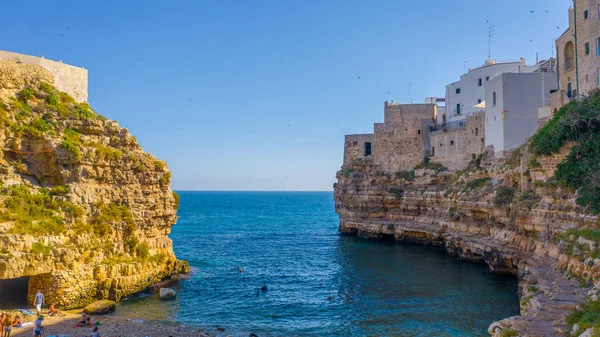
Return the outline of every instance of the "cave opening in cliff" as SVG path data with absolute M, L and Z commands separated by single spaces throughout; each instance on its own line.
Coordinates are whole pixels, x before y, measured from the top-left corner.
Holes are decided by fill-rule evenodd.
M 396 242 L 396 239 L 394 234 L 381 234 L 381 238 L 380 239 L 381 241 L 390 242 Z
M 15 278 L 11 279 L 0 279 L 0 304 L 3 309 L 22 309 L 28 307 L 27 297 L 28 291 L 28 285 L 30 277 L 26 276 L 26 277 Z

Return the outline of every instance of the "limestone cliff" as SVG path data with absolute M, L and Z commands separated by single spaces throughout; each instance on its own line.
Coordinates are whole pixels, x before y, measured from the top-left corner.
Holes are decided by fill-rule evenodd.
M 171 227 L 176 221 L 177 196 L 170 190 L 170 174 L 165 163 L 144 152 L 128 130 L 94 112 L 87 103 L 78 103 L 68 95 L 51 87 L 54 75 L 43 67 L 0 60 L 0 200 L 0 281 L 29 276 L 29 301 L 37 288 L 45 293 L 48 302 L 55 302 L 64 307 L 81 307 L 97 299 L 119 300 L 169 276 L 188 271 L 187 263 L 176 259 L 168 236 Z
M 575 194 L 572 189 L 553 183 L 552 179 L 557 165 L 568 153 L 571 145 L 566 145 L 558 154 L 533 158 L 525 145 L 504 159 L 495 160 L 484 155 L 474 159 L 464 171 L 450 172 L 440 165 L 432 162 L 425 162 L 412 171 L 384 172 L 367 158 L 354 161 L 338 172 L 334 193 L 336 210 L 340 217 L 340 232 L 369 238 L 394 240 L 400 242 L 415 242 L 443 246 L 449 253 L 462 259 L 487 263 L 491 272 L 518 274 L 519 280 L 519 293 L 522 314 L 490 325 L 490 333 L 499 336 L 542 336 L 565 335 L 571 328 L 566 319 L 579 305 L 586 302 L 586 293 L 591 283 L 598 283 L 599 257 L 598 244 L 573 231 L 584 228 L 596 228 L 597 218 L 575 203 Z

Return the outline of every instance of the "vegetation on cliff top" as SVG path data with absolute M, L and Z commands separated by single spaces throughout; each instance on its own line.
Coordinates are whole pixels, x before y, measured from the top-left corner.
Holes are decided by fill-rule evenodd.
M 59 234 L 66 231 L 69 227 L 68 225 L 74 225 L 79 223 L 84 213 L 82 208 L 67 201 L 58 199 L 51 195 L 51 190 L 41 188 L 39 193 L 33 191 L 25 185 L 12 185 L 12 186 L 0 188 L 0 195 L 3 199 L 4 209 L 0 213 L 0 221 L 11 221 L 15 223 L 9 230 L 10 233 L 17 234 L 34 234 L 38 235 L 55 234 Z M 55 194 L 58 191 L 54 189 Z
M 531 150 L 536 155 L 549 155 L 558 153 L 561 147 L 569 142 L 575 143 L 566 159 L 557 165 L 555 177 L 558 182 L 576 189 L 578 193 L 577 204 L 588 208 L 590 212 L 596 214 L 600 214 L 600 89 L 591 92 L 588 97 L 573 101 L 562 107 L 546 125 L 531 139 Z

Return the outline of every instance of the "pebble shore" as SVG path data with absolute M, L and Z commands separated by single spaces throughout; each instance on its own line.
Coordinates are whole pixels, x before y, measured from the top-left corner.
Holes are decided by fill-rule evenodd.
M 101 322 L 100 330 L 100 337 L 107 337 L 178 337 L 185 336 L 200 337 L 211 336 L 196 329 L 186 327 L 171 325 L 166 325 L 134 321 L 124 318 L 109 316 L 96 316 L 95 319 Z M 74 327 L 81 318 L 81 314 L 70 313 L 63 317 L 44 315 L 44 326 L 45 328 L 43 336 L 55 335 L 59 336 L 62 334 L 71 337 L 78 337 L 91 336 L 93 327 Z M 28 325 L 13 330 L 11 337 L 29 337 L 33 335 L 33 325 Z

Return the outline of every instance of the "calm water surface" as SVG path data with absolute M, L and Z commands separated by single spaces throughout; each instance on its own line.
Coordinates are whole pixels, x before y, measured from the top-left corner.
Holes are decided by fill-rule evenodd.
M 385 243 L 337 235 L 338 218 L 334 211 L 333 197 L 331 192 L 180 192 L 181 200 L 178 225 L 174 226 L 171 236 L 177 256 L 188 261 L 195 271 L 194 276 L 177 286 L 178 300 L 171 302 L 159 302 L 155 296 L 137 297 L 121 302 L 116 314 L 133 318 L 164 322 L 174 322 L 201 327 L 212 333 L 219 327 L 225 328 L 225 334 L 247 337 L 250 331 L 263 336 L 488 336 L 487 327 L 493 321 L 519 313 L 516 278 L 488 274 L 485 266 L 460 261 L 448 256 L 439 248 L 416 245 Z M 269 290 L 265 294 L 260 289 L 264 282 Z M 238 273 L 238 267 L 243 267 L 244 273 Z

